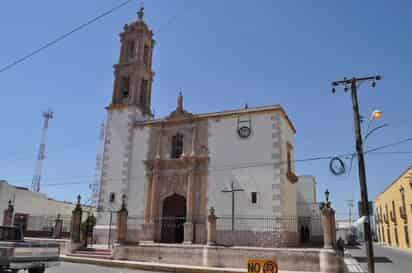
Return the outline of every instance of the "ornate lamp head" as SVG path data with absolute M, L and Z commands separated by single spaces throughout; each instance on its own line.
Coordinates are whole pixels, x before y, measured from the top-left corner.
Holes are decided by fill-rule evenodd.
M 327 203 L 329 203 L 329 199 L 330 191 L 329 193 L 328 189 L 326 189 L 325 194 L 325 199 Z
M 209 211 L 210 215 L 214 216 L 215 214 L 215 209 L 212 205 L 212 207 L 210 207 Z

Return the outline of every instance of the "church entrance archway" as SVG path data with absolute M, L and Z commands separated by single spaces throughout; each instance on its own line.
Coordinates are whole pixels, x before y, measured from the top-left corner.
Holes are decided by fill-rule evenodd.
M 174 194 L 164 199 L 163 204 L 162 216 L 161 237 L 161 243 L 182 243 L 184 239 L 184 224 L 186 220 L 186 198 L 178 194 Z

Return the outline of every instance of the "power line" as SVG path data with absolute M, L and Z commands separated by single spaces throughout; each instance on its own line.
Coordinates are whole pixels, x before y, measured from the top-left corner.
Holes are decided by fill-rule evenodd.
M 210 168 L 203 170 L 199 170 L 196 172 L 201 172 L 206 171 L 211 172 L 215 172 L 231 170 L 237 170 L 247 168 L 260 167 L 277 165 L 273 162 L 269 162 L 267 163 L 260 163 L 237 166 L 214 168 Z M 56 183 L 48 183 L 42 185 L 44 186 L 54 186 L 77 185 L 86 185 L 93 181 L 93 176 L 78 177 L 83 179 L 77 179 L 67 180 L 62 182 Z M 324 160 L 332 158 L 332 156 L 328 157 L 315 157 L 304 159 L 294 161 L 298 163 L 301 162 L 310 162 L 316 160 Z M 105 178 L 104 181 L 121 181 L 125 178 Z M 145 176 L 142 175 L 138 176 L 129 177 L 128 179 L 132 180 L 133 179 L 144 178 Z M 277 164 L 282 164 L 287 162 L 281 162 Z
M 229 164 L 217 166 L 212 166 L 205 170 L 198 170 L 203 171 L 216 172 L 230 170 L 236 170 L 257 167 L 274 166 L 278 165 L 287 164 L 287 161 L 282 161 L 278 162 L 273 161 L 269 162 L 246 163 L 242 165 L 231 165 Z M 72 177 L 56 177 L 48 181 L 55 181 L 64 180 L 59 183 L 48 183 L 42 185 L 44 186 L 62 186 L 67 185 L 86 184 L 92 182 L 95 176 L 77 176 Z M 392 143 L 374 148 L 367 151 L 365 153 L 373 154 L 388 153 L 398 153 L 396 152 L 377 152 L 379 150 L 399 145 L 412 140 L 412 138 L 408 138 L 403 140 Z M 292 162 L 296 163 L 309 162 L 324 160 L 328 160 L 336 157 L 336 155 L 332 156 L 318 156 L 310 157 L 302 159 L 297 159 Z M 352 161 L 355 153 L 345 153 L 338 155 L 338 157 L 348 158 Z M 14 183 L 19 183 L 17 182 L 25 177 L 18 177 L 16 178 L 9 178 L 8 181 L 14 181 Z M 123 178 L 105 178 L 105 181 L 119 181 L 123 180 Z M 128 177 L 131 179 L 144 178 L 143 174 L 142 176 Z
M 411 141 L 412 141 L 412 138 L 409 138 L 402 140 L 392 143 L 385 145 L 384 145 L 374 148 L 367 150 L 364 152 L 366 154 L 372 152 L 373 152 L 384 149 L 395 146 Z
M 65 33 L 50 41 L 41 46 L 37 49 L 21 57 L 1 68 L 0 69 L 0 74 L 23 62 L 43 51 L 70 36 L 75 33 L 92 24 L 109 15 L 119 9 L 135 0 L 127 0 L 118 5 L 113 7 L 99 15 L 78 26 L 70 31 Z

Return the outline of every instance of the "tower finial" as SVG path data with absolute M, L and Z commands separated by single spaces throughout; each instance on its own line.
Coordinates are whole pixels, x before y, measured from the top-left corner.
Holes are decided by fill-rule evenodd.
M 183 98 L 182 91 L 179 91 L 179 95 L 177 101 L 177 111 L 183 111 Z
M 139 11 L 137 12 L 138 16 L 138 18 L 141 22 L 143 20 L 144 14 L 144 4 L 142 0 Z

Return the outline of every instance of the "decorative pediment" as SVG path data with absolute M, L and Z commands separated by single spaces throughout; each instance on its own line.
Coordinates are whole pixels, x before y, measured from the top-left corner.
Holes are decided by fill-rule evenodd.
M 191 119 L 195 116 L 194 115 L 186 111 L 177 109 L 176 110 L 170 113 L 169 116 L 166 117 L 166 120 L 178 120 Z
M 177 99 L 177 103 L 176 110 L 170 113 L 170 114 L 167 118 L 166 116 L 166 120 L 180 120 L 191 119 L 195 116 L 193 114 L 188 112 L 183 109 L 183 97 L 181 92 L 179 92 L 179 95 Z

